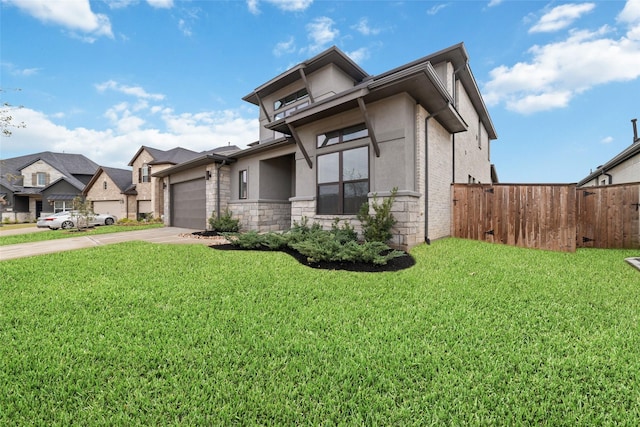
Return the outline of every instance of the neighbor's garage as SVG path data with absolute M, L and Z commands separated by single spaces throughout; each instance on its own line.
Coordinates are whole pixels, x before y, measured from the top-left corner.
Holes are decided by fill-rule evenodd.
M 192 180 L 178 183 L 171 185 L 171 225 L 174 226 L 201 230 L 206 228 L 207 221 L 206 208 L 205 185 L 205 178 Z
M 108 200 L 106 201 L 93 201 L 93 211 L 98 214 L 109 214 L 113 215 L 118 216 L 122 209 L 120 200 Z

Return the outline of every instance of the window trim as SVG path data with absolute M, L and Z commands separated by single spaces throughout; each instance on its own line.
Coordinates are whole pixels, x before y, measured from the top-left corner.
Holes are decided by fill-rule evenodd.
M 344 191 L 345 184 L 355 184 L 365 182 L 367 183 L 367 193 L 369 193 L 371 188 L 370 184 L 371 174 L 370 149 L 368 145 L 359 145 L 361 146 L 347 148 L 317 155 L 318 160 L 322 157 L 338 153 L 338 181 L 324 182 L 320 183 L 319 180 L 320 167 L 316 167 L 316 215 L 356 215 L 358 211 L 345 213 L 344 204 L 345 206 Z M 343 174 L 344 168 L 343 157 L 343 153 L 349 151 L 355 150 L 363 148 L 366 148 L 367 170 L 367 176 L 365 179 L 345 180 Z M 336 213 L 323 213 L 319 212 L 320 190 L 321 187 L 333 186 L 338 185 L 338 208 Z M 319 161 L 317 163 L 319 166 Z

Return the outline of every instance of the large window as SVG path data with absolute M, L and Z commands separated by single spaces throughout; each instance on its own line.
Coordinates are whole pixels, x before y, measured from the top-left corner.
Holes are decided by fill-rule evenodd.
M 326 215 L 341 214 L 357 214 L 362 204 L 368 201 L 369 183 L 369 151 L 367 146 L 358 148 L 336 152 L 318 156 L 317 161 L 318 186 L 317 193 L 317 213 Z
M 368 130 L 365 124 L 358 124 L 350 127 L 321 134 L 317 136 L 317 148 L 321 148 L 340 143 L 351 141 L 356 139 L 368 137 Z
M 242 199 L 246 199 L 248 194 L 248 175 L 247 170 L 241 170 L 239 173 L 239 198 Z

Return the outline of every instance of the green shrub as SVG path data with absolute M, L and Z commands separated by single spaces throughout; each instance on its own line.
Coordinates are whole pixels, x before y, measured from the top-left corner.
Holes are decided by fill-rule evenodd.
M 288 247 L 307 257 L 308 263 L 331 262 L 362 262 L 383 265 L 387 264 L 391 259 L 405 255 L 403 251 L 394 251 L 383 242 L 365 242 L 361 244 L 357 242 L 357 234 L 352 226 L 346 222 L 340 225 L 340 221 L 337 217 L 333 222 L 330 230 L 323 230 L 319 223 L 309 225 L 307 217 L 303 217 L 300 223 L 295 222 L 292 228 L 285 233 L 270 232 L 261 234 L 256 231 L 250 231 L 242 234 L 228 233 L 223 233 L 232 244 L 243 249 L 261 249 L 280 250 Z
M 211 216 L 208 221 L 211 230 L 223 233 L 238 232 L 240 228 L 239 219 L 233 219 L 229 210 L 227 209 L 223 215 L 221 215 L 218 219 L 215 211 L 212 212 Z
M 373 204 L 370 206 L 367 201 L 362 205 L 357 215 L 362 225 L 364 239 L 368 242 L 380 242 L 385 243 L 390 240 L 392 236 L 391 229 L 397 222 L 391 211 L 397 192 L 397 187 L 394 187 L 391 192 L 391 195 L 380 204 L 378 202 L 377 197 L 374 193 Z M 372 216 L 369 211 L 372 206 L 375 213 Z

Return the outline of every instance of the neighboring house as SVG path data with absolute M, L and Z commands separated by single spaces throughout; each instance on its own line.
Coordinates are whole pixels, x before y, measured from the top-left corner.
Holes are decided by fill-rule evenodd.
M 0 195 L 4 196 L 6 203 L 2 208 L 2 217 L 17 221 L 30 221 L 36 219 L 43 213 L 66 211 L 71 209 L 73 199 L 81 194 L 84 188 L 98 168 L 97 164 L 80 154 L 42 152 L 34 154 L 0 160 Z
M 132 171 L 128 169 L 120 169 L 101 166 L 87 185 L 83 193 L 86 199 L 91 202 L 93 211 L 99 214 L 110 214 L 115 216 L 120 219 L 129 217 L 131 207 L 135 206 L 136 193 L 132 188 Z
M 398 222 L 394 229 L 394 244 L 408 248 L 425 241 L 450 235 L 451 221 L 451 183 L 489 183 L 497 176 L 490 162 L 490 141 L 496 139 L 496 132 L 469 66 L 466 49 L 462 43 L 375 76 L 369 75 L 340 50 L 333 47 L 268 81 L 242 99 L 260 107 L 260 141 L 249 144 L 249 148 L 230 154 L 210 153 L 152 174 L 164 182 L 165 224 L 203 229 L 213 211 L 218 215 L 227 209 L 240 220 L 244 230 L 284 230 L 303 218 L 329 226 L 334 219 L 356 220 L 353 225 L 359 227 L 356 214 L 363 202 L 389 195 L 393 187 L 398 189 L 393 213 Z
M 640 139 L 638 136 L 636 119 L 632 120 L 634 135 L 632 144 L 620 153 L 604 164 L 599 166 L 586 177 L 577 183 L 577 187 L 595 186 L 619 184 L 640 182 Z
M 239 150 L 237 146 L 227 146 L 204 152 L 197 152 L 179 147 L 168 150 L 162 150 L 142 145 L 135 154 L 129 164 L 133 170 L 100 167 L 87 186 L 84 193 L 88 201 L 92 202 L 93 208 L 96 213 L 110 213 L 120 218 L 138 219 L 152 217 L 161 218 L 164 214 L 164 194 L 161 181 L 151 175 L 176 165 L 210 153 L 229 153 Z

